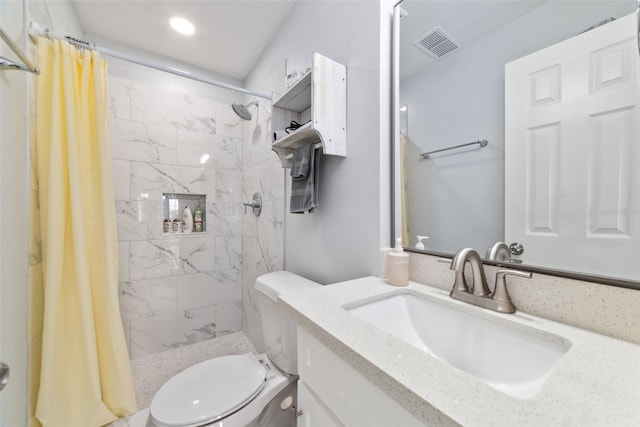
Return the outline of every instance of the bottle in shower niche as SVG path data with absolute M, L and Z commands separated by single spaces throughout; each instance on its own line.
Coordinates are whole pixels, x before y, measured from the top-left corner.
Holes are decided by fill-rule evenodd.
M 202 232 L 203 230 L 203 218 L 202 211 L 199 204 L 198 204 L 194 212 L 194 231 L 197 232 Z
M 178 218 L 174 218 L 172 221 L 171 230 L 172 233 L 180 233 L 181 229 L 181 222 Z
M 396 244 L 392 252 L 388 253 L 387 266 L 387 281 L 390 285 L 397 286 L 407 286 L 409 282 L 409 255 L 403 251 L 402 242 L 401 238 L 397 237 Z
M 193 230 L 193 217 L 190 208 L 187 206 L 185 206 L 182 216 L 182 232 L 185 233 L 191 233 Z

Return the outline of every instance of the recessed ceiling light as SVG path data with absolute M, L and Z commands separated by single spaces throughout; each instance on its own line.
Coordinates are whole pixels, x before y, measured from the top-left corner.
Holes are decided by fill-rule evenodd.
M 173 16 L 169 21 L 172 28 L 176 31 L 182 34 L 189 35 L 193 34 L 195 32 L 195 28 L 193 24 L 189 21 L 183 18 L 177 16 Z

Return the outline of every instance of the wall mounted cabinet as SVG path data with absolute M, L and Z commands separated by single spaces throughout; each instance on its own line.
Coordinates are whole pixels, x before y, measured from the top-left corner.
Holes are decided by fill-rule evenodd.
M 299 147 L 311 144 L 321 147 L 324 155 L 329 155 L 346 157 L 346 66 L 319 54 L 313 53 L 313 67 L 284 94 L 276 99 L 273 105 L 272 120 L 273 132 L 284 131 L 290 124 L 292 120 L 304 125 L 275 141 L 272 148 L 279 155 L 284 167 L 290 167 L 292 154 Z

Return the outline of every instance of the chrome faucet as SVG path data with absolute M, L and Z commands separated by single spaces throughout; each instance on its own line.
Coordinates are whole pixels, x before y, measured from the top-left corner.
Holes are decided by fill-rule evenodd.
M 494 242 L 494 244 L 488 248 L 485 257 L 486 260 L 504 261 L 509 262 L 511 259 L 511 253 L 509 247 L 503 242 Z
M 451 297 L 477 306 L 504 313 L 512 313 L 516 311 L 515 307 L 512 302 L 507 290 L 505 275 L 516 275 L 522 277 L 531 278 L 531 273 L 514 270 L 498 270 L 496 276 L 496 281 L 494 291 L 490 292 L 487 283 L 482 261 L 478 252 L 471 248 L 464 248 L 456 253 L 451 263 L 450 269 L 455 271 L 455 281 L 452 289 L 450 293 Z M 464 274 L 465 267 L 467 262 L 471 263 L 472 275 L 472 282 L 471 286 L 468 285 Z
M 477 251 L 471 248 L 464 248 L 456 253 L 451 263 L 451 269 L 455 271 L 456 275 L 454 285 L 450 295 L 454 298 L 454 292 L 461 292 L 470 293 L 474 296 L 479 297 L 487 297 L 490 293 L 487 283 L 482 261 Z M 467 285 L 464 273 L 466 262 L 470 262 L 473 274 L 472 288 Z

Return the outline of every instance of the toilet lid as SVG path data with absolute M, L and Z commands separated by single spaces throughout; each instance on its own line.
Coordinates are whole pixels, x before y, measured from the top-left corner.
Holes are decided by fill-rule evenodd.
M 252 353 L 248 354 L 218 357 L 205 361 L 186 369 L 172 378 L 160 388 L 153 399 L 150 408 L 150 413 L 154 421 L 161 426 L 179 426 L 200 425 L 220 419 L 234 412 L 245 405 L 260 393 L 265 384 L 267 371 Z

